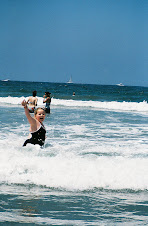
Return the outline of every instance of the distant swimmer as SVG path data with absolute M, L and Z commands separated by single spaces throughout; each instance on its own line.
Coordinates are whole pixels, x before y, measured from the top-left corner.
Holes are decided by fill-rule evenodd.
M 43 103 L 46 103 L 45 107 L 45 111 L 46 113 L 50 113 L 50 107 L 51 99 L 50 94 L 52 93 L 48 92 L 45 92 L 45 96 L 44 94 L 43 98 L 44 96 Z
M 73 96 L 75 96 L 75 92 L 73 92 Z
M 46 130 L 43 124 L 43 122 L 45 118 L 46 114 L 44 109 L 40 108 L 37 108 L 34 112 L 34 117 L 31 116 L 29 112 L 29 110 L 27 106 L 27 103 L 24 99 L 22 102 L 22 106 L 24 107 L 25 113 L 29 123 L 30 123 L 30 138 L 25 141 L 23 145 L 24 146 L 25 146 L 29 143 L 34 145 L 37 144 L 41 146 L 43 146 L 45 141 L 46 135 L 45 137 L 46 131 Z
M 37 90 L 33 91 L 32 95 L 34 96 L 30 96 L 27 101 L 28 107 L 30 113 L 34 113 L 35 107 L 37 106 L 37 102 L 38 100 L 36 96 L 37 95 L 37 91 L 35 91 Z

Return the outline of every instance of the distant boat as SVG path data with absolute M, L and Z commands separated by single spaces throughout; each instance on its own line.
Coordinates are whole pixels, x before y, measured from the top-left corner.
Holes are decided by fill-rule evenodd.
M 2 80 L 0 81 L 5 81 L 6 82 L 11 80 L 7 79 L 4 79 L 6 80 Z
M 72 78 L 71 76 L 69 80 L 67 83 L 73 83 Z
M 116 85 L 118 86 L 125 86 L 121 83 L 120 83 L 118 84 Z

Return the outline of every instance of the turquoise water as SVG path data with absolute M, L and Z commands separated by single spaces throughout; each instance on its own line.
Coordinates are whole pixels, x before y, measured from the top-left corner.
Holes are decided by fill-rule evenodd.
M 0 109 L 1 115 L 0 120 L 1 124 L 0 137 L 0 221 L 2 225 L 15 225 L 19 224 L 40 225 L 148 225 L 148 168 L 148 127 L 147 118 L 148 106 L 147 101 L 148 91 L 147 87 L 110 86 L 96 85 L 74 84 L 43 83 L 31 82 L 0 81 Z M 44 149 L 42 149 L 37 145 L 21 146 L 29 134 L 29 125 L 25 117 L 24 110 L 21 106 L 21 101 L 29 96 L 35 88 L 37 90 L 38 102 L 38 106 L 43 106 L 42 98 L 45 91 L 50 91 L 52 96 L 51 107 L 51 114 L 46 116 L 44 124 L 47 131 L 47 137 Z M 75 96 L 71 95 L 75 92 Z

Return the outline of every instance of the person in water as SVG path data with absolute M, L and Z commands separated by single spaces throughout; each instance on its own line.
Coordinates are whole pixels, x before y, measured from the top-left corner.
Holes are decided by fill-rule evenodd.
M 35 107 L 37 106 L 37 102 L 38 100 L 36 96 L 37 95 L 37 91 L 35 91 L 37 90 L 33 91 L 32 95 L 33 93 L 33 96 L 30 96 L 27 101 L 28 107 L 30 113 L 34 113 Z
M 44 94 L 43 98 L 44 96 L 43 103 L 46 103 L 45 107 L 45 111 L 46 113 L 50 113 L 50 107 L 51 99 L 50 94 L 52 93 L 48 92 L 45 92 L 45 96 Z
M 24 107 L 25 113 L 29 123 L 30 123 L 30 132 L 31 137 L 24 142 L 23 146 L 26 146 L 28 143 L 35 144 L 33 145 L 38 144 L 41 146 L 43 146 L 45 141 L 46 135 L 45 137 L 46 131 L 46 130 L 43 124 L 43 122 L 45 118 L 46 114 L 43 108 L 37 108 L 34 113 L 34 117 L 31 116 L 29 112 L 29 110 L 27 106 L 27 103 L 24 99 L 22 102 L 22 106 Z

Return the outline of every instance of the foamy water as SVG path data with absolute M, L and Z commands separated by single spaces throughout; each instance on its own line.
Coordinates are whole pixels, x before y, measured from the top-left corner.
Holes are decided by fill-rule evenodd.
M 6 223 L 7 222 L 16 224 L 21 223 L 53 225 L 135 225 L 148 225 L 147 211 L 148 203 L 147 197 L 148 185 L 148 125 L 147 121 L 148 105 L 144 99 L 138 102 L 120 101 L 107 100 L 101 101 L 84 100 L 71 98 L 67 99 L 52 97 L 51 106 L 51 114 L 47 114 L 44 122 L 47 132 L 47 136 L 44 148 L 41 148 L 37 145 L 28 144 L 25 148 L 21 146 L 28 137 L 29 131 L 29 125 L 25 116 L 24 110 L 21 104 L 22 100 L 27 98 L 24 94 L 15 97 L 11 96 L 0 97 L 0 121 L 1 125 L 0 134 L 0 209 L 0 223 Z M 38 95 L 38 106 L 44 106 L 42 102 L 43 98 Z
M 78 189 L 83 190 L 96 188 L 113 189 L 126 189 L 141 190 L 148 189 L 148 171 L 147 136 L 148 126 L 144 124 L 146 120 L 144 116 L 140 120 L 139 114 L 135 115 L 135 110 L 129 110 L 133 104 L 129 103 L 128 112 L 108 112 L 112 104 L 108 102 L 108 110 L 107 112 L 99 111 L 99 103 L 96 104 L 95 111 L 91 111 L 89 103 L 83 108 L 78 108 L 79 101 L 71 101 L 76 104 L 71 107 L 67 103 L 72 103 L 65 100 L 56 100 L 52 99 L 52 105 L 57 107 L 55 107 L 52 114 L 46 118 L 45 123 L 47 131 L 47 136 L 45 148 L 41 149 L 38 145 L 32 146 L 22 147 L 24 140 L 27 139 L 29 126 L 25 117 L 23 109 L 19 104 L 24 97 L 14 99 L 9 97 L 1 100 L 9 101 L 13 109 L 18 104 L 17 112 L 17 116 L 14 112 L 10 114 L 14 116 L 12 125 L 6 122 L 2 122 L 2 131 L 0 135 L 0 150 L 1 154 L 0 163 L 0 178 L 1 182 L 23 184 L 32 184 L 58 188 L 61 187 L 65 189 Z M 64 106 L 67 108 L 60 110 L 60 105 Z M 118 102 L 116 107 L 121 106 Z M 138 114 L 141 109 L 139 106 Z M 81 107 L 84 107 L 81 101 Z M 147 105 L 144 101 L 143 105 Z M 6 107 L 8 112 L 10 109 Z M 85 115 L 87 109 L 87 116 Z M 76 109 L 72 107 L 77 107 Z M 16 122 L 14 119 L 16 117 Z
M 105 101 L 89 101 L 71 100 L 58 99 L 52 98 L 52 106 L 56 106 L 73 107 L 78 107 L 91 108 L 97 110 L 97 109 L 102 110 L 100 109 L 104 110 L 131 111 L 142 112 L 142 113 L 146 112 L 147 114 L 148 110 L 148 106 L 147 101 L 139 102 L 140 103 L 134 102 L 124 102 L 126 101 L 121 102 L 113 101 L 109 102 Z M 21 104 L 21 103 L 24 99 L 27 100 L 27 98 L 23 96 L 21 97 L 13 97 L 10 96 L 6 97 L 0 97 L 0 105 L 4 105 L 7 106 L 12 105 L 16 105 L 20 106 Z M 39 97 L 38 98 L 38 106 L 44 106 L 43 102 L 43 98 Z

